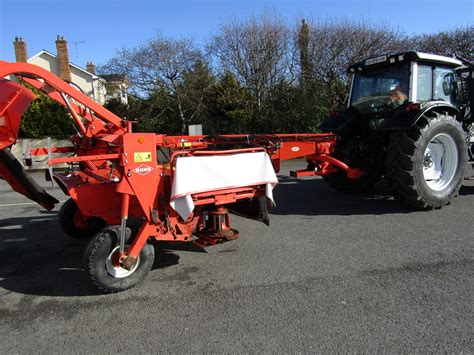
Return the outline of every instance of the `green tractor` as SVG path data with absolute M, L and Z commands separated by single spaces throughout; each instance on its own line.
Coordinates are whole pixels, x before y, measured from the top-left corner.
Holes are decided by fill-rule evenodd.
M 385 177 L 391 185 L 395 196 L 409 206 L 426 209 L 440 207 L 450 202 L 460 189 L 468 166 L 467 161 L 473 159 L 473 145 L 471 141 L 473 117 L 471 113 L 474 91 L 474 66 L 466 60 L 416 52 L 407 52 L 368 59 L 350 66 L 348 71 L 353 76 L 348 106 L 327 118 L 321 125 L 321 131 L 336 133 L 338 140 L 334 156 L 354 168 L 365 170 L 365 175 L 358 179 L 349 178 L 344 172 L 333 172 L 323 178 L 332 187 L 339 190 L 365 191 L 371 188 L 380 178 Z M 308 160 L 310 167 L 314 167 L 314 163 Z

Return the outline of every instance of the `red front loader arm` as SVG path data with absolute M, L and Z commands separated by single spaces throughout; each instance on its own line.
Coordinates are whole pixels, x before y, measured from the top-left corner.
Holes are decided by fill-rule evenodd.
M 22 115 L 35 96 L 30 90 L 15 82 L 4 79 L 0 79 L 0 177 L 9 183 L 14 190 L 37 202 L 45 208 L 51 210 L 58 201 L 53 197 L 46 193 L 26 172 L 23 167 L 12 154 L 8 148 L 17 141 L 20 124 Z
M 34 65 L 26 63 L 10 63 L 0 60 L 0 177 L 8 182 L 14 190 L 37 202 L 48 210 L 52 209 L 58 201 L 47 193 L 33 180 L 29 176 L 21 165 L 7 148 L 13 145 L 17 141 L 22 115 L 36 95 L 24 86 L 14 81 L 4 79 L 9 75 L 14 75 L 41 91 L 69 109 L 84 141 L 98 135 L 108 135 L 109 141 L 114 141 L 127 130 L 127 123 L 48 71 Z M 84 162 L 93 170 L 95 169 L 94 163 Z M 80 149 L 76 149 L 75 154 L 84 154 Z

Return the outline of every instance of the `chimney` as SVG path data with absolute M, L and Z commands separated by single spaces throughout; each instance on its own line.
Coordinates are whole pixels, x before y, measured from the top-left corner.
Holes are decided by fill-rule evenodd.
M 71 81 L 71 76 L 69 62 L 69 58 L 67 42 L 63 36 L 58 35 L 56 40 L 57 54 L 59 70 L 59 77 L 66 81 Z
M 15 41 L 14 42 L 13 41 L 16 60 L 16 62 L 27 62 L 28 57 L 26 44 L 24 41 L 22 37 L 15 37 Z
M 95 75 L 96 74 L 95 71 L 95 65 L 91 62 L 87 62 L 86 68 L 87 72 L 88 72 Z

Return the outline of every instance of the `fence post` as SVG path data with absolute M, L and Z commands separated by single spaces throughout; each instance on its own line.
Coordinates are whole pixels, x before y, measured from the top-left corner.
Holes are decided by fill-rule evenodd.
M 24 165 L 29 168 L 32 169 L 33 167 L 31 153 L 31 146 L 30 139 L 23 139 L 21 142 L 21 149 L 23 157 Z
M 48 169 L 51 180 L 52 187 L 54 187 L 53 171 L 53 167 L 50 165 L 49 164 L 50 159 L 52 158 L 51 145 L 51 137 L 47 137 L 47 146 L 48 160 L 47 158 L 48 165 Z

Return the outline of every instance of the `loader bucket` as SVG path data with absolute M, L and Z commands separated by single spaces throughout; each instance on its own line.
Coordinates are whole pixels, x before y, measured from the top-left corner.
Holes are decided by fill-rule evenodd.
M 29 176 L 19 161 L 13 156 L 8 147 L 15 143 L 17 139 L 22 115 L 31 102 L 36 96 L 29 90 L 25 87 L 15 82 L 4 79 L 0 79 L 0 178 L 5 180 L 14 190 L 24 195 L 50 211 L 58 201 L 50 195 Z
M 29 105 L 36 97 L 30 90 L 16 82 L 0 78 L 0 150 L 4 149 L 9 146 L 15 143 L 18 137 L 18 133 L 21 121 L 22 115 Z
M 36 202 L 48 210 L 53 209 L 56 203 L 60 203 L 57 199 L 50 195 L 29 176 L 21 164 L 12 154 L 9 149 L 0 150 L 0 178 L 4 179 L 14 190 L 24 195 L 30 199 Z

